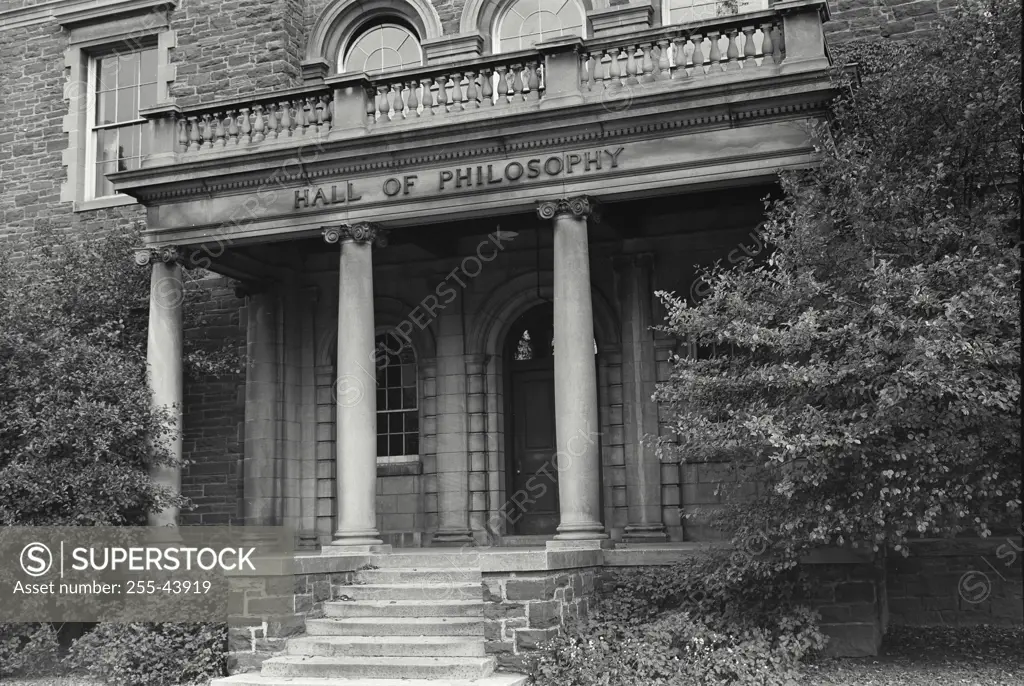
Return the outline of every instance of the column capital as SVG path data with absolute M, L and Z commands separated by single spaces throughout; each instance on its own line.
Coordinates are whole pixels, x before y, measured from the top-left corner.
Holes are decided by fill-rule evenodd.
M 371 243 L 379 247 L 386 247 L 388 230 L 381 227 L 377 223 L 363 222 L 352 224 L 344 224 L 323 228 L 322 233 L 325 243 L 332 244 L 350 241 L 360 243 Z
M 134 251 L 134 257 L 135 261 L 138 266 L 146 266 L 154 262 L 175 263 L 183 266 L 187 266 L 183 249 L 175 245 L 169 245 L 158 248 L 139 248 Z
M 576 197 L 537 202 L 537 212 L 540 219 L 552 219 L 560 216 L 569 215 L 578 219 L 590 218 L 595 222 L 600 221 L 598 202 L 594 198 L 587 196 L 578 196 Z

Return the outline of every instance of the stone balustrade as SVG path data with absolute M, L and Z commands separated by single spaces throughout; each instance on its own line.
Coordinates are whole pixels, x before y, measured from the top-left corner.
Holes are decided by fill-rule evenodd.
M 544 56 L 536 51 L 522 51 L 516 53 L 491 56 L 477 61 L 468 66 L 446 66 L 424 69 L 406 70 L 397 74 L 374 77 L 368 90 L 368 118 L 376 125 L 393 124 L 412 119 L 439 117 L 484 109 L 493 114 L 501 110 L 511 111 L 524 104 L 539 101 L 544 95 Z
M 755 17 L 732 17 L 725 21 L 719 19 L 684 28 L 672 27 L 638 36 L 626 36 L 613 41 L 589 42 L 581 55 L 581 88 L 589 93 L 661 81 L 682 81 L 713 78 L 724 72 L 762 69 L 767 76 L 770 67 L 782 64 L 785 54 L 784 32 L 782 18 L 768 13 L 760 13 Z
M 204 156 L 357 137 L 409 127 L 438 126 L 496 117 L 521 115 L 544 109 L 564 108 L 569 116 L 573 106 L 583 105 L 627 88 L 634 106 L 645 91 L 688 90 L 686 97 L 696 97 L 701 87 L 730 82 L 757 82 L 802 69 L 820 69 L 829 64 L 821 23 L 829 16 L 824 0 L 782 0 L 766 10 L 586 40 L 568 37 L 536 45 L 533 49 L 380 74 L 347 73 L 330 76 L 307 87 L 256 97 L 208 104 L 181 110 L 171 104 L 142 113 L 154 123 L 152 153 L 142 166 L 162 166 Z

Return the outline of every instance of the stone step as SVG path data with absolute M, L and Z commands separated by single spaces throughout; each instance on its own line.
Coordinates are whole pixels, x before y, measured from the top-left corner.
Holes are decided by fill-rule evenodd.
M 471 636 L 483 637 L 484 633 L 484 621 L 478 617 L 407 617 L 333 618 L 306 619 L 306 633 L 310 636 Z
M 371 569 L 358 571 L 355 579 L 371 584 L 390 584 L 401 583 L 420 584 L 443 583 L 462 583 L 473 582 L 478 584 L 482 579 L 482 575 L 479 569 L 462 569 L 450 568 L 415 568 Z
M 436 657 L 482 657 L 486 655 L 483 637 L 421 636 L 304 636 L 290 639 L 287 643 L 287 653 L 293 655 L 304 655 L 328 657 L 341 656 L 407 657 L 425 656 Z
M 429 600 L 436 601 L 459 600 L 483 600 L 483 594 L 480 582 L 470 583 L 413 584 L 353 584 L 345 587 L 343 593 L 357 601 L 366 600 Z
M 372 566 L 378 569 L 393 569 L 397 568 L 416 569 L 437 569 L 441 568 L 480 571 L 479 555 L 470 548 L 468 553 L 461 553 L 459 549 L 453 549 L 449 552 L 393 552 L 385 554 L 373 554 L 370 561 Z
M 263 662 L 261 674 L 271 677 L 361 678 L 390 679 L 416 678 L 439 679 L 478 679 L 488 676 L 494 671 L 495 659 L 490 657 L 320 657 L 286 655 L 269 658 Z
M 324 603 L 324 611 L 327 617 L 482 617 L 484 604 L 481 600 L 447 600 L 443 601 L 425 600 L 359 600 L 357 601 L 333 601 Z
M 525 686 L 528 679 L 526 675 L 496 672 L 486 677 L 471 680 L 457 679 L 445 679 L 440 682 L 436 680 L 415 678 L 411 679 L 345 679 L 308 677 L 304 678 L 284 677 L 274 677 L 253 673 L 240 674 L 212 680 L 209 686 Z

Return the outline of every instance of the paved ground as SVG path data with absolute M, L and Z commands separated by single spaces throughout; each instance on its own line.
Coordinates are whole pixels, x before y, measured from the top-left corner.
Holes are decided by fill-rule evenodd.
M 1024 628 L 998 629 L 979 627 L 964 629 L 930 628 L 897 628 L 891 629 L 881 655 L 875 658 L 831 660 L 808 666 L 800 685 L 807 686 L 1024 686 Z

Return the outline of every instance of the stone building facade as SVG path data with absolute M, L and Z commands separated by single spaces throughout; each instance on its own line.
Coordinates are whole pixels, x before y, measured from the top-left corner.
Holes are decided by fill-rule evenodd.
M 674 356 L 698 352 L 651 329 L 663 316 L 658 290 L 699 297 L 694 266 L 762 250 L 757 233 L 765 198 L 777 193 L 777 172 L 814 165 L 814 126 L 823 121 L 830 96 L 828 41 L 929 31 L 947 0 L 886 5 L 851 0 L 831 9 L 823 0 L 643 1 L 424 0 L 7 0 L 0 13 L 0 241 L 26 255 L 44 227 L 88 234 L 142 228 L 137 263 L 152 272 L 149 351 L 155 402 L 175 408 L 183 433 L 173 448 L 192 465 L 155 475 L 193 500 L 194 511 L 157 513 L 152 523 L 285 525 L 295 530 L 305 554 L 300 591 L 280 595 L 292 609 L 272 615 L 240 611 L 241 653 L 277 650 L 310 609 L 341 595 L 362 564 L 383 567 L 378 577 L 399 580 L 406 548 L 474 550 L 469 585 L 485 586 L 487 650 L 516 656 L 572 614 L 585 610 L 603 568 L 665 563 L 714 535 L 679 515 L 716 501 L 721 469 L 662 463 L 643 438 L 665 433 L 652 393 Z M 863 646 L 876 645 L 884 622 L 885 573 L 830 571 L 835 625 L 858 624 Z M 243 375 L 184 381 L 181 343 L 188 336 L 227 339 L 246 351 Z M 203 290 L 204 328 L 182 330 L 183 284 Z M 878 584 L 853 621 L 838 590 L 871 577 Z

